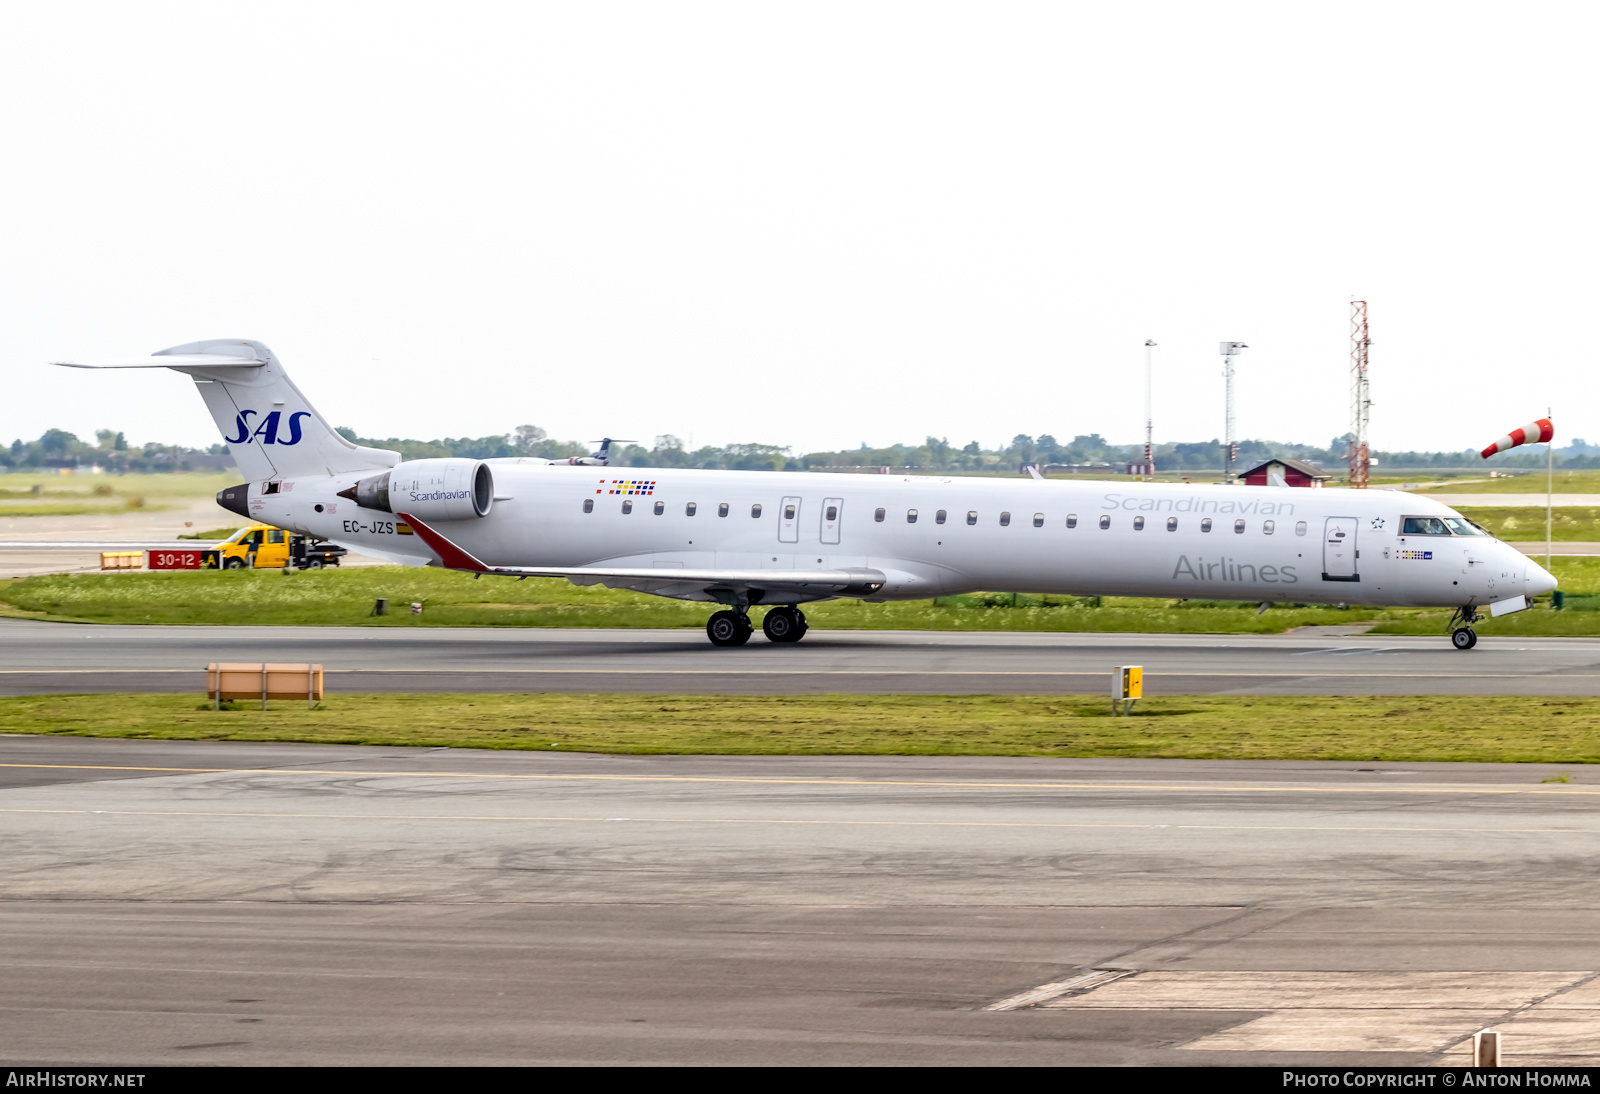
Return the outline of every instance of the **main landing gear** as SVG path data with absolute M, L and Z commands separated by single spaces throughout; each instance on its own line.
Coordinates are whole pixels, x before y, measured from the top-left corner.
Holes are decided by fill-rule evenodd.
M 1452 629 L 1451 640 L 1455 649 L 1464 651 L 1473 648 L 1477 641 L 1477 635 L 1471 627 L 1480 617 L 1472 605 L 1468 605 L 1458 609 L 1451 619 L 1449 625 Z
M 774 643 L 789 643 L 798 642 L 806 633 L 808 626 L 805 616 L 797 607 L 780 606 L 769 610 L 763 620 L 763 630 L 767 638 Z
M 732 610 L 723 610 L 715 613 L 709 618 L 706 628 L 707 635 L 713 645 L 722 647 L 741 646 L 748 642 L 754 631 L 754 626 L 746 613 Z M 779 606 L 769 610 L 763 620 L 762 629 L 767 638 L 774 643 L 797 643 L 809 628 L 803 613 L 795 607 Z

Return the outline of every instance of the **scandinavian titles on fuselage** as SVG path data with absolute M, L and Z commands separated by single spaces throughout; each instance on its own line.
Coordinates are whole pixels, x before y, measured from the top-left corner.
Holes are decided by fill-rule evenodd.
M 1295 503 L 1262 500 L 1232 500 L 1204 499 L 1191 496 L 1177 499 L 1162 497 L 1125 497 L 1119 493 L 1104 494 L 1102 509 L 1186 513 L 1205 513 L 1274 516 L 1294 515 Z

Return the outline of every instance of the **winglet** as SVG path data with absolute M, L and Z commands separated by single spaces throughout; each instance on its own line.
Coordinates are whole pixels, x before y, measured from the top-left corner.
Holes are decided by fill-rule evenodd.
M 438 532 L 409 514 L 396 514 L 406 522 L 421 539 L 438 555 L 443 566 L 447 568 L 482 573 L 490 572 L 490 568 L 463 549 L 459 547 Z

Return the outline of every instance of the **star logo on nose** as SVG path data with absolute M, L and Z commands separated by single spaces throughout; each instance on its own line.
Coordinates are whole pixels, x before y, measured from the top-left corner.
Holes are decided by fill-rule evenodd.
M 1385 522 L 1385 518 L 1379 517 L 1372 518 L 1370 527 L 1375 530 L 1382 529 Z

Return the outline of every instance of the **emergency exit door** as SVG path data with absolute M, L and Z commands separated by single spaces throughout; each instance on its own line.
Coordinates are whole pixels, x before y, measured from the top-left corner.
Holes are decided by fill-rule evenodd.
M 841 498 L 825 498 L 822 504 L 820 535 L 820 543 L 836 545 L 840 544 L 840 525 L 843 502 Z
M 800 497 L 784 497 L 782 501 L 779 513 L 779 541 L 785 543 L 798 543 L 798 536 L 801 501 Z
M 1325 523 L 1323 571 L 1322 578 L 1326 581 L 1359 582 L 1357 538 L 1358 520 L 1353 517 L 1328 517 Z

